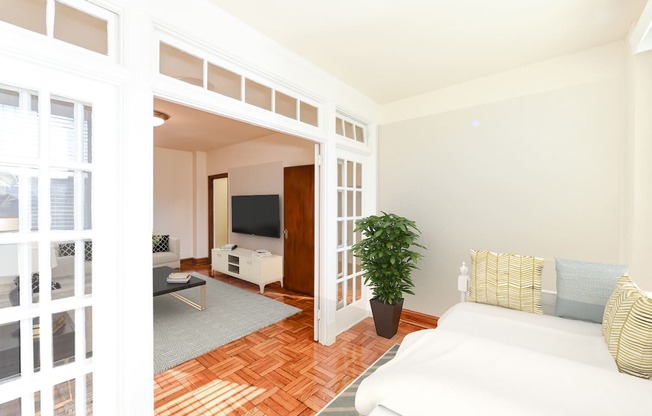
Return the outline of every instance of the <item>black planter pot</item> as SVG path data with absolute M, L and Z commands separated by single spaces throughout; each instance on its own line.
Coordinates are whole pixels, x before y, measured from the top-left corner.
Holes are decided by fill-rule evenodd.
M 377 334 L 382 337 L 390 339 L 397 333 L 398 327 L 403 305 L 404 299 L 402 299 L 396 304 L 386 304 L 379 301 L 374 298 L 370 300 L 371 308 Z

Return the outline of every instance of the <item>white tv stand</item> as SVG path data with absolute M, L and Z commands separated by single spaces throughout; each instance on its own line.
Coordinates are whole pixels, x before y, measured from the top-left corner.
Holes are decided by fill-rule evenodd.
M 283 257 L 276 255 L 261 257 L 255 255 L 253 250 L 238 248 L 231 250 L 221 250 L 216 248 L 212 250 L 212 270 L 232 276 L 259 285 L 261 295 L 264 290 L 265 285 L 277 281 L 281 283 L 281 287 L 283 287 Z

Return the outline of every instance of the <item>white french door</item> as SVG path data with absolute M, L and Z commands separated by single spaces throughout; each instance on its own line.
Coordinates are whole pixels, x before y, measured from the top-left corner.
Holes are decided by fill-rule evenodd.
M 351 247 L 361 239 L 361 233 L 355 231 L 355 221 L 369 214 L 368 189 L 373 187 L 370 182 L 367 162 L 368 158 L 355 153 L 339 149 L 337 153 L 337 223 L 336 265 L 335 294 L 336 303 L 335 312 L 336 334 L 343 332 L 369 315 L 367 290 L 363 282 L 363 273 L 360 260 L 353 255 Z
M 119 283 L 117 245 L 119 229 L 117 202 L 119 173 L 117 121 L 118 95 L 116 87 L 7 57 L 0 57 L 0 178 L 0 356 L 0 414 L 32 415 L 83 414 L 102 414 L 115 408 L 117 393 L 118 341 L 117 296 Z M 92 411 L 101 406 L 103 411 Z

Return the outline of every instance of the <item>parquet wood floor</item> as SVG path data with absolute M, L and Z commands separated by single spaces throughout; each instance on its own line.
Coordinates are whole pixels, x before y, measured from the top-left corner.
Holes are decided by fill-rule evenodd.
M 273 299 L 300 308 L 302 312 L 157 375 L 154 378 L 155 415 L 195 415 L 302 416 L 315 414 L 394 344 L 400 343 L 405 335 L 421 328 L 412 324 L 400 323 L 398 334 L 389 340 L 376 335 L 372 319 L 368 318 L 339 336 L 335 344 L 327 347 L 313 341 L 313 298 L 284 290 L 278 283 L 266 286 L 264 295 Z M 221 274 L 216 274 L 215 278 L 253 292 L 258 292 L 258 286 Z M 210 276 L 210 268 L 195 270 Z

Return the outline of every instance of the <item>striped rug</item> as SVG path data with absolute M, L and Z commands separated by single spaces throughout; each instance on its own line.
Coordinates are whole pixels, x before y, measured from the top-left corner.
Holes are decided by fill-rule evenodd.
M 199 311 L 169 295 L 158 296 L 154 298 L 154 373 L 157 374 L 267 326 L 300 312 L 301 310 L 256 293 L 252 293 L 234 286 L 197 273 L 192 274 L 206 281 L 206 311 Z M 196 287 L 182 291 L 182 295 L 196 303 L 200 303 L 200 289 Z
M 364 379 L 374 372 L 377 368 L 394 358 L 399 347 L 399 343 L 393 346 L 382 356 L 375 362 L 361 375 L 356 379 L 343 391 L 337 396 L 323 409 L 316 416 L 322 415 L 351 416 L 359 416 L 359 413 L 355 409 L 355 396 L 358 388 L 363 379 Z

